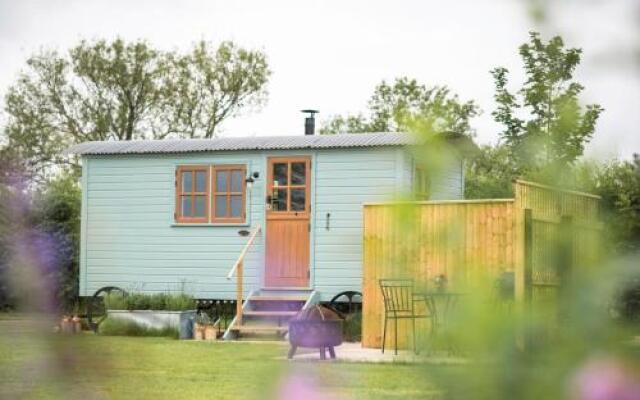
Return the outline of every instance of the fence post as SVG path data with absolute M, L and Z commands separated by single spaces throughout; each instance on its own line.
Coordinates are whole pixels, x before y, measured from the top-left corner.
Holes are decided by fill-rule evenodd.
M 531 209 L 525 209 L 524 212 L 524 291 L 525 311 L 529 314 L 532 303 L 533 269 L 533 218 Z
M 533 300 L 533 220 L 532 209 L 524 209 L 524 216 L 524 283 L 523 297 L 524 303 L 524 347 L 526 351 L 531 348 L 532 340 L 532 336 Z
M 559 231 L 560 234 L 557 270 L 559 283 L 558 289 L 559 291 L 558 295 L 559 303 L 558 316 L 561 321 L 567 317 L 569 297 L 571 292 L 573 267 L 574 262 L 573 251 L 573 220 L 572 216 L 561 216 Z

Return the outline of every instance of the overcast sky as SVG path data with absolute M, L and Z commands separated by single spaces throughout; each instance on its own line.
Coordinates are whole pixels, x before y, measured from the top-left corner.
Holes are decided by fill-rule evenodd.
M 215 42 L 230 39 L 243 46 L 260 49 L 267 53 L 273 74 L 269 84 L 269 103 L 261 110 L 226 123 L 221 134 L 234 136 L 303 134 L 302 108 L 318 108 L 321 120 L 333 114 L 364 111 L 373 88 L 380 80 L 403 76 L 413 77 L 428 85 L 447 84 L 464 99 L 475 99 L 485 112 L 474 121 L 479 143 L 495 142 L 500 128 L 492 121 L 493 83 L 488 70 L 502 65 L 513 71 L 512 78 L 517 84 L 521 79 L 521 62 L 516 48 L 526 40 L 529 29 L 540 29 L 546 37 L 559 32 L 569 45 L 584 48 L 583 61 L 577 77 L 587 88 L 583 96 L 584 102 L 597 102 L 606 108 L 588 153 L 600 157 L 629 156 L 640 149 L 640 0 L 549 0 L 548 17 L 543 26 L 532 21 L 528 0 L 384 1 L 363 0 L 319 1 L 215 1 L 211 0 L 147 1 L 0 0 L 0 95 L 4 96 L 7 87 L 15 80 L 27 57 L 42 47 L 65 49 L 84 39 L 123 37 L 130 40 L 142 38 L 163 49 L 186 49 L 196 40 L 205 39 Z

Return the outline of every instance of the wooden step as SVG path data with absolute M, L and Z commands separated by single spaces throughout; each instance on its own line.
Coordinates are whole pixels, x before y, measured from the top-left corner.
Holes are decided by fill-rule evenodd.
M 275 317 L 291 317 L 295 316 L 299 312 L 295 311 L 244 311 L 243 314 L 245 316 L 254 316 Z
M 235 326 L 230 329 L 233 330 L 243 332 L 284 332 L 288 331 L 288 326 L 260 326 L 242 325 L 240 326 Z
M 294 296 L 288 295 L 290 296 L 267 295 L 258 295 L 260 296 L 250 297 L 248 301 L 281 301 L 302 302 L 306 302 L 308 297 L 304 296 Z

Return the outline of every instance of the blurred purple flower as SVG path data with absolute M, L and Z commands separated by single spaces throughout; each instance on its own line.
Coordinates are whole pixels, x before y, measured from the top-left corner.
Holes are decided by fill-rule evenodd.
M 30 303 L 40 311 L 51 312 L 55 311 L 58 305 L 56 297 L 57 289 L 57 269 L 61 264 L 59 248 L 61 244 L 53 236 L 37 229 L 24 229 L 14 234 L 12 238 L 13 259 L 15 264 L 12 268 L 21 268 L 23 271 L 13 271 L 26 274 L 30 287 L 20 289 L 30 291 Z
M 634 371 L 615 359 L 600 359 L 590 361 L 578 371 L 573 380 L 571 389 L 573 394 L 572 398 L 579 400 L 640 400 L 640 376 Z
M 311 378 L 303 376 L 299 374 L 294 374 L 287 377 L 281 384 L 277 396 L 278 400 L 314 400 L 335 399 L 335 396 L 331 396 L 325 392 L 322 392 L 319 387 L 315 384 Z

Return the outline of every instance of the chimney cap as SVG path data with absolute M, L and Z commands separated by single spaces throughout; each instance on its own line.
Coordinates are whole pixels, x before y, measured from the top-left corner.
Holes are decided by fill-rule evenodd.
M 319 111 L 318 110 L 310 109 L 304 109 L 302 110 L 301 111 L 301 112 L 311 114 L 311 116 L 312 116 L 317 113 L 319 113 Z

